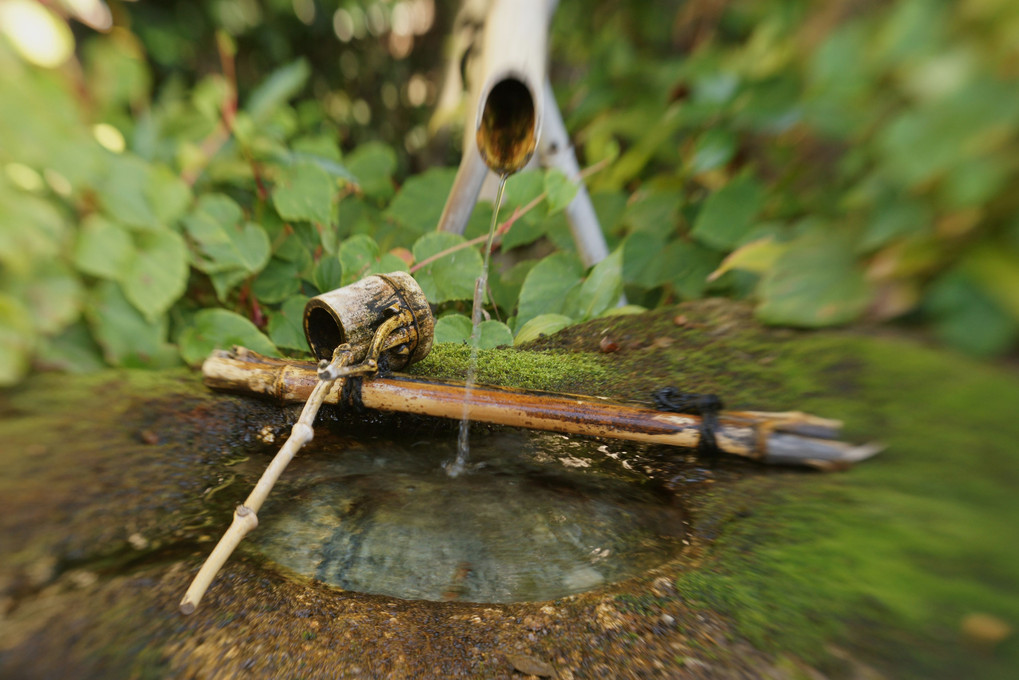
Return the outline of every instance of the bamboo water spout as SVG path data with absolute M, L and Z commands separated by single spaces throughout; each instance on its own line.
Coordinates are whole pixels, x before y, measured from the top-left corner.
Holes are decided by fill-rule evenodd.
M 482 79 L 475 109 L 474 129 L 478 152 L 487 166 L 499 175 L 516 172 L 523 168 L 536 150 L 543 118 L 546 71 L 548 25 L 557 2 L 553 0 L 495 0 L 487 18 L 486 35 L 482 55 Z
M 534 158 L 543 167 L 560 169 L 569 179 L 579 182 L 579 165 L 547 75 L 547 32 L 558 0 L 467 0 L 458 17 L 454 38 L 458 40 L 446 79 L 437 118 L 456 108 L 463 82 L 459 65 L 466 63 L 470 81 L 462 157 L 456 177 L 438 224 L 438 230 L 462 234 L 489 174 L 503 175 L 520 170 Z M 566 212 L 581 261 L 588 267 L 608 256 L 608 249 L 589 196 L 581 184 Z
M 465 7 L 465 11 L 475 9 L 482 13 L 484 25 L 480 60 L 476 61 L 469 98 L 468 118 L 464 133 L 462 158 L 454 183 L 439 221 L 438 229 L 462 234 L 490 170 L 502 176 L 517 171 L 524 167 L 537 149 L 544 111 L 548 26 L 558 0 L 495 0 L 483 8 Z

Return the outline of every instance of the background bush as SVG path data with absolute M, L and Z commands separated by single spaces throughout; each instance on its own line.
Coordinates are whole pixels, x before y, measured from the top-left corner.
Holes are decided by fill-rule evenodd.
M 561 208 L 569 194 L 556 174 L 527 172 L 511 179 L 505 215 L 549 189 L 547 199 L 510 228 L 496 257 L 483 344 L 519 341 L 609 311 L 620 289 L 632 304 L 648 308 L 711 294 L 752 299 L 763 322 L 805 327 L 876 321 L 921 326 L 961 349 L 988 356 L 1015 350 L 1019 329 L 1019 5 L 1008 0 L 901 0 L 893 3 L 754 0 L 635 3 L 562 0 L 553 27 L 550 73 L 583 165 L 608 162 L 588 183 L 614 255 L 586 272 L 574 254 Z M 456 7 L 447 1 L 246 0 L 46 3 L 5 0 L 0 13 L 0 385 L 18 382 L 32 367 L 87 371 L 104 365 L 154 367 L 199 362 L 212 347 L 240 343 L 264 352 L 302 352 L 301 311 L 308 297 L 378 271 L 411 268 L 440 313 L 439 339 L 460 342 L 481 257 L 477 246 L 416 266 L 464 240 L 433 231 L 459 160 L 457 127 L 429 131 L 445 66 L 443 51 Z M 487 230 L 491 206 L 477 208 L 466 238 Z

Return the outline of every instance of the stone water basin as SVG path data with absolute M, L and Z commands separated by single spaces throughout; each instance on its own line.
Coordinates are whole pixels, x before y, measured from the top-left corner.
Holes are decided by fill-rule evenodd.
M 546 677 L 627 677 L 642 670 L 666 671 L 661 661 L 689 648 L 689 630 L 717 639 L 724 624 L 684 609 L 668 576 L 686 552 L 683 500 L 665 484 L 681 473 L 680 487 L 698 486 L 697 464 L 682 454 L 519 431 L 475 432 L 469 473 L 452 480 L 441 467 L 454 456 L 456 424 L 384 419 L 355 432 L 336 410 L 324 411 L 313 442 L 297 456 L 260 512 L 260 525 L 226 564 L 195 613 L 184 617 L 176 608 L 185 589 L 296 419 L 298 407 L 208 391 L 195 374 L 116 372 L 79 377 L 50 376 L 0 396 L 0 457 L 6 468 L 0 487 L 0 678 L 227 678 L 236 677 L 499 678 L 544 673 Z M 737 657 L 726 668 L 750 669 L 754 654 Z M 636 657 L 626 650 L 632 640 L 648 640 Z M 408 428 L 426 433 L 393 440 Z
M 347 590 L 412 599 L 501 603 L 544 601 L 584 591 L 646 572 L 679 553 L 685 533 L 684 514 L 679 497 L 625 459 L 634 456 L 623 446 L 515 430 L 477 430 L 472 437 L 469 471 L 455 478 L 445 473 L 443 465 L 456 455 L 456 441 L 448 435 L 428 437 L 408 436 L 396 441 L 369 435 L 353 441 L 336 431 L 323 430 L 289 472 L 286 492 L 268 503 L 250 545 L 269 560 L 296 573 Z

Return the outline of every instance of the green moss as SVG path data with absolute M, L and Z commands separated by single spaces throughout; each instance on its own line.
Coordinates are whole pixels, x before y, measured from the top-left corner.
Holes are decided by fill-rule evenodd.
M 598 359 L 589 355 L 559 351 L 523 351 L 506 347 L 506 349 L 478 350 L 477 381 L 481 383 L 530 389 L 568 392 L 575 391 L 580 387 L 596 384 L 604 378 L 606 370 Z M 426 359 L 409 367 L 408 372 L 440 379 L 455 380 L 464 380 L 467 374 L 471 351 L 469 347 L 450 343 L 436 344 Z
M 847 420 L 847 439 L 878 439 L 889 445 L 886 453 L 844 475 L 784 474 L 744 480 L 731 489 L 708 497 L 700 512 L 722 527 L 700 569 L 678 575 L 681 592 L 733 617 L 740 632 L 765 649 L 788 651 L 823 663 L 825 644 L 833 639 L 852 645 L 867 657 L 894 669 L 895 677 L 1007 677 L 1019 663 L 1019 645 L 1013 637 L 992 654 L 979 654 L 967 647 L 959 629 L 964 616 L 977 612 L 992 614 L 1014 625 L 1019 621 L 1019 537 L 1014 520 L 1014 490 L 1019 479 L 1019 422 L 1015 417 L 1019 386 L 1015 375 L 898 340 L 829 334 L 804 337 L 782 351 L 772 368 L 789 388 L 786 395 L 760 394 L 761 403 L 795 402 L 798 408 Z M 742 512 L 738 522 L 732 519 L 737 506 Z

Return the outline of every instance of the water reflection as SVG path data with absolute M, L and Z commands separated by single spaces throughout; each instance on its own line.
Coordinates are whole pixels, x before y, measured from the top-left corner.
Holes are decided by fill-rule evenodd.
M 447 476 L 441 465 L 456 455 L 456 440 L 447 436 L 438 439 L 370 442 L 370 446 L 352 445 L 322 436 L 305 452 L 288 491 L 266 505 L 250 545 L 271 560 L 298 573 L 347 589 L 411 599 L 511 602 L 545 600 L 590 589 L 637 574 L 662 563 L 680 550 L 684 529 L 684 514 L 674 495 L 643 475 L 629 470 L 599 450 L 597 443 L 571 441 L 558 436 L 507 431 L 472 436 L 472 468 L 458 479 Z

